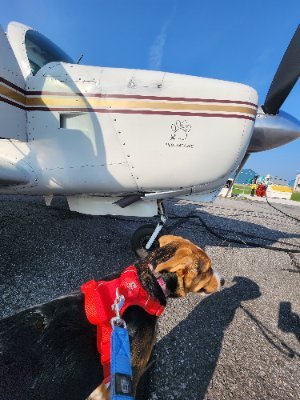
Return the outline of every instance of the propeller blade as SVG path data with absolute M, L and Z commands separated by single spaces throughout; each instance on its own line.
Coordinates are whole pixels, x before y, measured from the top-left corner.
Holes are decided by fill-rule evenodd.
M 274 115 L 277 114 L 281 106 L 286 99 L 296 82 L 300 74 L 300 25 L 299 25 L 283 57 L 275 75 L 271 84 L 264 103 L 263 107 L 262 107 L 265 113 Z

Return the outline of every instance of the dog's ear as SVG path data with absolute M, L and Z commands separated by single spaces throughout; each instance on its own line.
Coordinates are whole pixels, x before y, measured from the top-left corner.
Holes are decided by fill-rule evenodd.
M 171 272 L 176 272 L 180 270 L 184 270 L 190 266 L 193 262 L 192 251 L 189 247 L 180 247 L 175 253 L 168 261 L 158 264 L 155 270 L 158 272 L 166 271 Z
M 160 247 L 162 247 L 172 242 L 185 240 L 182 237 L 173 235 L 163 235 L 158 239 Z

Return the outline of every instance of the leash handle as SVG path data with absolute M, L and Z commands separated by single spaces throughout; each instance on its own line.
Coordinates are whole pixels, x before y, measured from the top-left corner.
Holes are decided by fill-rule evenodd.
M 129 338 L 127 330 L 125 327 L 121 327 L 114 325 L 111 337 L 111 375 L 110 398 L 112 400 L 134 400 L 133 395 L 132 371 L 131 364 L 131 359 Z

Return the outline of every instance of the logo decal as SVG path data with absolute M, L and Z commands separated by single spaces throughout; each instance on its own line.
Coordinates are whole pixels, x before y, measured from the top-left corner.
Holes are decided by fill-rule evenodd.
M 188 138 L 188 134 L 191 130 L 192 128 L 191 124 L 189 124 L 187 120 L 178 120 L 170 126 L 172 131 L 169 141 L 165 143 L 166 146 L 175 148 L 194 148 L 194 144 L 189 144 L 186 142 Z
M 115 375 L 115 394 L 119 395 L 123 395 L 132 396 L 133 394 L 133 389 L 132 380 L 130 376 L 125 374 L 117 373 Z
M 133 290 L 137 287 L 135 283 L 136 282 L 131 282 L 127 283 L 127 285 L 128 289 L 132 291 Z

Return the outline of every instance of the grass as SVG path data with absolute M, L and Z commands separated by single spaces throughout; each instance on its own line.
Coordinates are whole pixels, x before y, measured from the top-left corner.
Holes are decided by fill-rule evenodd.
M 249 195 L 251 191 L 251 186 L 245 185 L 240 185 L 234 184 L 232 192 L 232 194 L 242 194 Z
M 300 202 L 300 193 L 298 192 L 293 192 L 291 197 L 291 201 L 292 200 Z
M 251 185 L 242 185 L 234 184 L 232 192 L 232 194 L 236 195 L 237 194 L 244 194 L 249 195 L 251 191 Z M 291 196 L 291 200 L 297 201 L 300 202 L 300 192 L 293 192 Z

